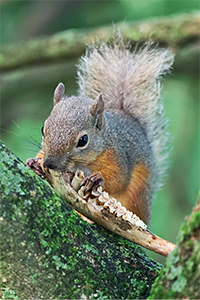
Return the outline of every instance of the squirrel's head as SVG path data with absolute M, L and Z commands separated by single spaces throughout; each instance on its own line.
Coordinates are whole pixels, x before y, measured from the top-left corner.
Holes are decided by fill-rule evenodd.
M 42 127 L 43 139 L 42 146 L 45 154 L 44 161 L 45 166 L 51 169 L 62 171 L 73 171 L 78 168 L 87 169 L 87 165 L 93 161 L 103 150 L 103 140 L 102 135 L 104 131 L 104 102 L 101 94 L 99 94 L 95 100 L 87 98 L 74 96 L 68 97 L 64 95 L 65 89 L 64 85 L 60 83 L 55 90 L 54 95 L 54 106 L 50 115 L 45 122 L 43 129 Z

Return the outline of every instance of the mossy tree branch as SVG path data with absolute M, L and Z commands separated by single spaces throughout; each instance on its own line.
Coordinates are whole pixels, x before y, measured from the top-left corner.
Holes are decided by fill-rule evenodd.
M 161 266 L 148 258 L 140 247 L 121 238 L 94 224 L 90 224 L 82 220 L 80 216 L 62 200 L 48 184 L 39 178 L 2 145 L 0 145 L 0 178 L 1 220 L 1 270 L 4 288 L 3 293 L 10 297 L 12 293 L 20 299 L 55 298 L 72 298 L 109 299 L 146 298 Z
M 37 39 L 33 39 L 27 42 L 21 42 L 17 44 L 8 45 L 3 48 L 0 57 L 0 66 L 2 71 L 4 71 L 32 64 L 57 61 L 63 59 L 72 59 L 80 56 L 85 51 L 85 44 L 90 44 L 98 37 L 99 41 L 104 41 L 108 39 L 108 37 L 112 36 L 113 26 L 103 26 L 98 28 L 92 29 L 77 30 L 72 29 L 58 33 L 48 37 L 42 37 Z M 145 40 L 151 38 L 151 39 L 161 43 L 167 44 L 173 48 L 177 48 L 195 41 L 199 40 L 200 13 L 197 10 L 188 14 L 174 15 L 164 18 L 157 18 L 138 22 L 120 23 L 116 24 L 121 31 L 122 35 L 133 41 Z
M 147 299 L 200 299 L 200 196 L 190 216 L 186 217 L 185 221 L 182 225 L 179 232 L 177 240 L 178 242 L 178 247 L 173 251 L 169 255 L 166 262 L 166 266 L 162 270 L 152 288 L 150 295 Z

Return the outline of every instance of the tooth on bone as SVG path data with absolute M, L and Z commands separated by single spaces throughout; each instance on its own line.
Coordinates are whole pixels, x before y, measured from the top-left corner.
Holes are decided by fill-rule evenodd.
M 120 209 L 122 206 L 121 202 L 118 202 L 116 203 L 117 209 Z
M 116 211 L 122 207 L 121 203 L 119 202 L 115 203 L 110 205 L 112 206 L 109 206 L 109 210 L 111 213 L 115 213 L 116 215 Z
M 101 205 L 106 203 L 108 201 L 102 196 L 104 195 L 100 195 L 97 200 Z
M 97 191 L 100 195 L 102 192 L 102 186 L 100 186 L 97 188 Z
M 111 199 L 108 193 L 104 191 L 103 190 L 102 195 L 104 198 L 104 199 L 109 200 Z
M 123 206 L 116 211 L 116 216 L 118 217 L 122 217 L 127 211 L 127 209 Z
M 115 204 L 111 204 L 109 207 L 110 214 L 111 212 L 113 214 L 116 210 L 116 205 Z
M 92 190 L 91 193 L 91 195 L 95 197 L 99 197 L 100 195 L 100 193 L 98 191 L 94 190 Z
M 131 213 L 133 212 L 127 211 L 122 217 L 124 220 L 129 221 L 129 222 L 137 227 L 139 227 L 145 230 L 147 229 L 147 225 L 135 214 Z
M 79 196 L 86 200 L 89 198 L 90 194 L 90 192 L 85 193 L 87 194 L 84 193 L 85 189 L 85 188 L 83 185 L 78 191 Z
M 93 206 L 97 211 L 101 211 L 103 208 L 103 206 L 102 205 L 98 205 L 98 200 L 97 202 L 98 198 L 94 199 L 93 197 L 93 199 L 89 198 L 87 202 Z
M 71 186 L 73 187 L 75 191 L 78 191 L 84 178 L 84 174 L 83 171 L 79 170 L 78 169 L 75 173 L 75 174 L 71 182 Z
M 145 230 L 147 229 L 147 225 L 141 220 L 139 218 L 139 220 L 135 222 L 135 226 L 140 227 Z
M 118 201 L 114 198 L 112 198 L 106 202 L 103 206 L 104 208 L 108 208 L 112 205 L 116 203 Z
M 131 218 L 132 220 L 133 213 L 127 210 L 127 211 L 122 217 L 123 219 L 130 222 Z

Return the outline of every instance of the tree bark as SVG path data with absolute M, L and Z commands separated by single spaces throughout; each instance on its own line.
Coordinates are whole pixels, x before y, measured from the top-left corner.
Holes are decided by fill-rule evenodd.
M 72 59 L 80 56 L 85 51 L 85 44 L 90 44 L 98 37 L 99 42 L 108 40 L 109 37 L 112 37 L 113 26 L 104 26 L 94 29 L 86 29 L 82 30 L 78 29 L 72 29 L 61 32 L 48 37 L 42 37 L 37 39 L 33 39 L 27 42 L 21 42 L 5 46 L 1 51 L 0 60 L 0 66 L 2 71 L 10 70 L 37 63 L 53 62 L 63 59 Z M 121 31 L 122 35 L 133 41 L 146 40 L 151 39 L 162 44 L 166 44 L 175 49 L 199 40 L 200 14 L 198 10 L 191 13 L 178 15 L 174 15 L 164 18 L 158 18 L 137 22 L 129 22 L 116 24 Z
M 147 257 L 141 248 L 102 228 L 95 224 L 90 224 L 82 220 L 80 216 L 64 201 L 57 194 L 47 183 L 39 178 L 8 150 L 1 143 L 0 148 L 0 172 L 1 226 L 1 255 L 2 265 L 1 269 L 3 285 L 2 297 L 16 299 L 54 298 L 59 299 L 63 298 L 112 299 L 118 299 L 137 298 L 144 299 L 148 296 L 151 286 L 159 272 L 161 266 Z
M 178 244 L 174 251 L 171 252 L 168 257 L 166 262 L 166 266 L 161 271 L 158 278 L 152 288 L 150 295 L 147 299 L 200 299 L 200 196 L 190 216 L 186 217 L 185 221 L 181 227 L 177 238 Z

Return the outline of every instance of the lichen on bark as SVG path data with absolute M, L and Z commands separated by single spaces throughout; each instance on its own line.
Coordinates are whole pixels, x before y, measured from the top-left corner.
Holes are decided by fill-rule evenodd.
M 159 275 L 152 288 L 150 295 L 148 299 L 200 299 L 200 230 L 200 196 L 190 216 L 186 217 L 185 221 L 182 225 L 179 232 L 177 239 L 177 248 L 170 253 L 166 261 L 166 265 L 161 271 Z

